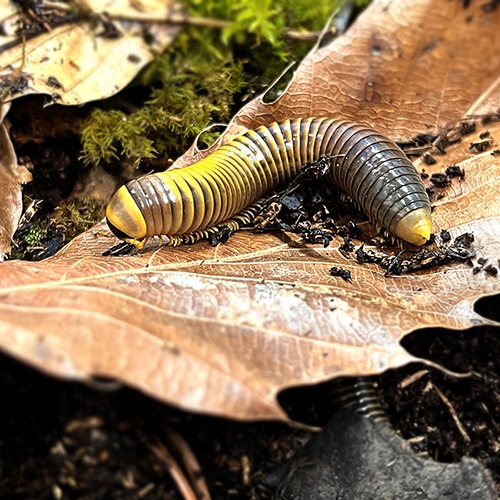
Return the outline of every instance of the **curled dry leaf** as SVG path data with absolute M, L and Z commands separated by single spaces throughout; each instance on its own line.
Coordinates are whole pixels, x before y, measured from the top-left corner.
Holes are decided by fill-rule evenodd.
M 303 243 L 286 234 L 243 231 L 215 249 L 203 242 L 190 246 L 150 250 L 135 256 L 115 258 L 100 255 L 116 242 L 102 224 L 81 236 L 52 258 L 40 263 L 6 262 L 0 267 L 0 343 L 2 349 L 55 375 L 84 379 L 95 374 L 116 378 L 180 407 L 238 418 L 287 418 L 275 399 L 278 391 L 286 387 L 325 380 L 338 375 L 375 373 L 415 360 L 398 343 L 403 336 L 416 328 L 436 326 L 460 330 L 478 324 L 494 324 L 475 313 L 472 304 L 480 296 L 499 292 L 499 278 L 484 272 L 475 273 L 464 263 L 454 263 L 408 275 L 386 278 L 381 268 L 346 258 L 338 249 L 338 239 L 328 248 Z M 270 106 L 255 101 L 234 123 L 255 124 L 257 119 L 280 119 L 286 111 L 291 116 L 310 114 L 319 109 L 310 104 L 321 94 L 322 103 L 333 102 L 330 81 L 342 89 L 338 96 L 354 96 L 346 108 L 349 118 L 366 121 L 371 105 L 376 126 L 411 134 L 463 115 L 495 77 L 489 72 L 486 84 L 476 81 L 478 68 L 487 67 L 477 46 L 469 66 L 470 51 L 459 51 L 451 58 L 447 40 L 456 32 L 461 33 L 456 43 L 470 38 L 469 27 L 497 15 L 483 12 L 474 1 L 466 10 L 463 2 L 427 1 L 375 2 L 343 41 L 311 54 L 299 70 L 295 79 L 315 81 L 314 93 L 307 85 Z M 436 229 L 448 228 L 453 236 L 473 231 L 477 256 L 496 260 L 500 254 L 500 186 L 490 180 L 500 178 L 500 158 L 491 153 L 500 141 L 499 126 L 488 127 L 492 141 L 487 152 L 469 149 L 469 137 L 464 137 L 449 156 L 466 170 L 465 178 L 454 178 L 442 192 L 433 216 Z M 422 60 L 418 88 L 423 100 L 429 94 L 429 106 L 416 104 L 408 95 L 416 53 L 431 66 L 437 56 L 452 90 L 444 83 L 437 88 Z M 365 103 L 366 84 L 375 73 L 382 87 Z M 351 271 L 350 281 L 329 275 L 333 265 Z M 391 54 L 401 54 L 397 72 L 383 65 Z M 342 61 L 352 57 L 354 70 L 337 62 L 337 45 L 343 43 Z M 436 39 L 446 32 L 444 40 L 423 52 L 421 47 L 430 43 L 428 28 Z M 439 163 L 424 167 L 428 173 L 442 172 L 447 156 Z M 322 54 L 323 69 L 311 70 L 316 54 Z M 451 99 L 460 110 L 455 112 L 436 95 Z M 462 84 L 449 79 L 455 65 Z M 374 51 L 372 39 L 381 46 L 381 55 Z M 451 23 L 448 8 L 458 11 Z M 460 9 L 474 17 L 469 22 Z M 500 43 L 498 35 L 490 43 Z
M 325 47 L 312 50 L 301 63 L 287 89 L 277 100 L 271 103 L 264 102 L 265 96 L 256 98 L 238 112 L 219 141 L 207 150 L 199 152 L 195 144 L 174 166 L 185 166 L 205 156 L 234 136 L 261 125 L 289 118 L 316 116 L 340 117 L 364 123 L 395 140 L 406 140 L 418 133 L 439 132 L 443 126 L 468 114 L 485 114 L 498 109 L 500 101 L 500 40 L 498 28 L 500 24 L 500 9 L 493 1 L 490 9 L 487 0 L 474 0 L 465 2 L 461 0 L 374 0 L 345 35 L 336 39 Z
M 85 7 L 78 11 L 77 4 L 73 5 L 44 0 L 22 10 L 9 3 L 3 3 L 0 10 L 0 99 L 8 100 L 28 94 L 41 93 L 50 95 L 53 102 L 65 104 L 79 104 L 111 96 L 127 85 L 143 66 L 152 60 L 154 51 L 162 51 L 169 45 L 178 33 L 183 16 L 182 6 L 172 0 L 115 0 L 104 2 L 93 0 L 85 2 Z M 176 24 L 169 23 L 169 19 L 175 19 Z
M 2 188 L 2 196 L 0 200 L 0 262 L 4 259 L 6 254 L 10 253 L 12 237 L 18 226 L 22 211 L 22 192 L 21 188 L 22 184 L 31 181 L 31 175 L 25 168 L 18 165 L 14 149 L 9 137 L 7 120 L 4 118 L 10 106 L 5 103 L 0 105 L 0 185 Z

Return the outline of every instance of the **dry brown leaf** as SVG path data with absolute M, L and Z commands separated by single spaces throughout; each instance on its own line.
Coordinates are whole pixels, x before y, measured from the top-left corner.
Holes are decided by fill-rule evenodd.
M 0 98 L 7 100 L 34 93 L 48 94 L 54 102 L 65 104 L 79 104 L 111 96 L 127 85 L 143 66 L 152 60 L 154 51 L 162 51 L 170 44 L 179 31 L 183 13 L 181 5 L 173 0 L 114 0 L 106 2 L 90 0 L 85 3 L 87 11 L 61 25 L 61 19 L 70 14 L 69 7 L 64 4 L 43 0 L 32 17 L 21 14 L 11 3 L 0 6 L 0 26 L 6 34 L 0 35 Z M 47 26 L 38 35 L 23 42 L 19 29 L 20 19 L 26 19 L 31 27 L 39 22 Z M 178 23 L 173 25 L 167 21 L 174 17 Z
M 115 240 L 97 230 L 78 238 L 55 257 L 41 263 L 5 262 L 1 268 L 0 342 L 4 350 L 53 374 L 76 379 L 96 375 L 116 378 L 164 400 L 184 408 L 239 418 L 286 418 L 275 399 L 278 390 L 298 384 L 321 381 L 340 374 L 376 373 L 414 360 L 399 344 L 400 337 L 418 327 L 435 326 L 460 329 L 487 322 L 472 311 L 472 304 L 478 296 L 498 291 L 498 280 L 483 273 L 475 275 L 464 263 L 416 275 L 386 279 L 379 268 L 347 260 L 336 250 L 308 246 L 292 246 L 278 235 L 240 233 L 215 250 L 204 243 L 182 248 L 164 248 L 135 257 L 113 258 L 100 256 Z M 474 230 L 480 251 L 488 256 L 499 255 L 500 219 L 492 217 L 489 235 L 475 220 L 452 231 Z M 351 270 L 354 279 L 348 284 L 327 272 L 333 264 Z
M 434 230 L 446 229 L 450 227 L 459 227 L 464 231 L 468 231 L 468 227 L 474 227 L 474 233 L 476 237 L 476 246 L 481 254 L 477 257 L 489 258 L 491 263 L 500 266 L 500 252 L 495 253 L 496 244 L 500 242 L 500 233 L 496 227 L 497 221 L 500 221 L 500 186 L 498 181 L 500 177 L 500 124 L 496 123 L 482 127 L 472 134 L 463 137 L 461 141 L 447 149 L 447 154 L 442 156 L 436 155 L 432 156 L 437 163 L 429 167 L 421 158 L 415 162 L 416 168 L 429 174 L 442 172 L 449 166 L 456 165 L 464 171 L 466 177 L 462 180 L 456 180 L 452 182 L 451 186 L 439 191 L 440 197 L 433 202 L 433 221 L 435 225 Z M 483 152 L 475 152 L 471 145 L 482 142 L 480 136 L 484 133 L 488 134 L 489 147 Z M 500 290 L 500 286 L 495 290 Z
M 238 418 L 287 418 L 276 401 L 276 393 L 285 387 L 322 381 L 341 374 L 373 374 L 415 360 L 398 344 L 401 337 L 417 328 L 435 326 L 461 330 L 477 324 L 494 324 L 475 313 L 472 305 L 479 296 L 498 293 L 500 280 L 483 272 L 476 274 L 463 263 L 386 279 L 380 268 L 346 259 L 334 245 L 327 249 L 298 242 L 295 237 L 279 233 L 257 234 L 244 230 L 216 249 L 203 242 L 190 247 L 152 249 L 140 255 L 118 258 L 104 257 L 100 254 L 116 242 L 101 225 L 78 238 L 56 256 L 41 263 L 7 262 L 0 266 L 0 343 L 2 349 L 48 372 L 65 377 L 84 379 L 95 374 L 115 378 L 180 407 Z M 500 127 L 489 127 L 493 145 L 480 155 L 469 150 L 469 136 L 438 164 L 425 168 L 428 173 L 440 171 L 449 163 L 460 163 L 467 173 L 463 180 L 454 179 L 432 216 L 437 229 L 446 228 L 455 236 L 468 230 L 475 234 L 478 256 L 496 260 L 500 254 L 500 186 L 491 180 L 500 178 L 500 159 L 491 152 L 500 141 Z M 438 7 L 449 3 L 438 0 L 431 2 L 377 2 L 353 28 L 361 39 L 359 48 L 352 32 L 343 43 L 356 62 L 349 74 L 335 63 L 332 70 L 311 71 L 306 60 L 296 79 L 312 76 L 337 83 L 358 95 L 355 89 L 373 73 L 370 53 L 365 51 L 367 39 L 381 40 L 380 30 L 389 29 L 382 39 L 397 45 L 418 27 L 417 45 L 427 37 L 421 12 L 428 12 L 428 24 L 436 34 L 436 16 L 451 36 L 466 21 L 460 15 L 455 28 Z M 397 113 L 387 113 L 387 98 L 371 103 L 379 126 L 385 113 L 391 125 L 406 123 L 400 130 L 418 131 L 421 118 L 413 103 L 406 110 L 403 99 L 398 99 Z M 473 70 L 462 83 L 466 97 L 454 85 L 454 104 L 461 103 L 460 117 L 477 100 L 479 91 L 468 94 L 468 85 L 478 90 L 474 63 L 470 67 L 458 54 L 449 61 L 440 60 L 452 73 L 454 64 Z M 425 118 L 435 126 L 452 118 L 439 103 L 430 106 Z M 329 275 L 331 266 L 340 266 L 352 272 L 351 283 Z M 434 82 L 420 78 L 421 92 L 435 99 Z M 287 98 L 290 116 L 295 116 L 291 102 L 295 99 L 300 112 L 313 111 L 292 96 Z M 405 46 L 406 70 L 414 63 L 413 51 Z M 377 13 L 377 21 L 371 37 L 366 23 Z M 425 57 L 431 65 L 435 48 L 427 50 Z M 283 110 L 270 112 L 269 118 L 280 118 Z M 301 97 L 312 100 L 304 84 Z M 391 92 L 406 92 L 410 82 Z M 474 1 L 468 12 L 480 14 Z M 335 61 L 335 54 L 322 53 L 327 60 Z M 385 68 L 376 71 L 382 81 Z M 449 95 L 445 84 L 439 92 Z M 448 2 L 456 8 L 463 2 Z M 248 124 L 258 115 L 248 116 Z
M 5 117 L 10 106 L 4 103 L 0 105 L 0 185 L 2 189 L 2 196 L 0 199 L 0 260 L 1 262 L 10 251 L 11 247 L 12 237 L 18 225 L 22 212 L 22 184 L 31 181 L 31 175 L 25 168 L 18 165 L 16 155 L 8 133 L 8 127 Z
M 406 140 L 418 133 L 437 132 L 446 124 L 470 114 L 485 114 L 498 109 L 500 104 L 500 8 L 488 9 L 484 7 L 488 2 L 480 0 L 465 2 L 458 0 L 374 0 L 344 36 L 338 38 L 325 47 L 314 50 L 302 61 L 286 91 L 273 103 L 265 104 L 263 95 L 253 100 L 236 114 L 223 136 L 210 148 L 200 153 L 195 145 L 176 162 L 175 167 L 188 165 L 208 154 L 234 136 L 261 125 L 289 118 L 316 116 L 340 117 L 367 124 L 395 140 Z

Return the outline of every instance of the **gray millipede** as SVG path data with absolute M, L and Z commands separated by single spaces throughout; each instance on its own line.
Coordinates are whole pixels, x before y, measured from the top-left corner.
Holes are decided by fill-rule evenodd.
M 326 156 L 331 162 L 328 180 L 349 195 L 361 208 L 372 223 L 405 241 L 420 246 L 429 240 L 432 228 L 430 202 L 419 174 L 401 149 L 392 141 L 369 127 L 348 121 L 325 118 L 299 118 L 274 123 L 251 130 L 235 138 L 205 158 L 187 167 L 151 174 L 129 182 L 117 191 L 108 205 L 106 215 L 109 226 L 116 236 L 140 248 L 150 237 L 165 235 L 169 237 L 172 244 L 194 241 L 193 235 L 205 235 L 213 228 L 223 223 L 237 220 L 252 204 L 266 193 L 294 178 L 303 166 Z

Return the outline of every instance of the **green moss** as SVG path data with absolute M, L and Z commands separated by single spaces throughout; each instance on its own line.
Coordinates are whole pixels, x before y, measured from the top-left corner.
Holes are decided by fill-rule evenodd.
M 337 4 L 331 0 L 221 0 L 186 0 L 185 4 L 191 16 L 196 18 L 226 20 L 228 24 L 222 28 L 189 26 L 181 32 L 173 45 L 169 48 L 141 73 L 130 88 L 122 92 L 119 98 L 110 99 L 104 105 L 108 107 L 95 109 L 84 122 L 81 131 L 84 158 L 87 163 L 113 162 L 125 157 L 137 164 L 145 162 L 163 167 L 186 150 L 200 132 L 213 123 L 228 122 L 243 101 L 261 93 L 282 71 L 288 61 L 302 59 L 314 42 L 296 41 L 285 36 L 286 30 L 320 31 Z M 203 141 L 211 142 L 217 134 L 210 132 L 203 135 Z M 120 104 L 127 100 L 127 110 Z
M 26 234 L 22 240 L 24 244 L 28 247 L 32 248 L 38 245 L 45 231 L 37 224 L 31 224 Z
M 41 260 L 52 255 L 66 243 L 93 226 L 104 217 L 105 207 L 105 201 L 91 198 L 84 198 L 73 201 L 49 214 L 44 210 L 36 211 L 27 223 L 23 224 L 15 233 L 10 258 L 34 261 Z
M 13 245 L 10 254 L 10 259 L 33 260 L 38 260 L 33 256 L 35 256 L 44 251 L 45 247 L 43 241 L 46 236 L 48 227 L 52 224 L 48 217 L 44 217 L 43 220 L 36 217 L 16 232 L 13 238 Z
M 114 159 L 119 159 L 122 154 L 127 157 L 148 159 L 154 157 L 157 152 L 154 148 L 152 140 L 147 137 L 147 128 L 137 113 L 129 115 L 119 110 L 105 111 L 96 107 L 91 113 L 82 129 L 86 161 L 101 161 L 110 162 Z
M 82 198 L 70 202 L 66 205 L 57 209 L 54 215 L 57 224 L 64 236 L 64 241 L 69 241 L 79 234 L 84 232 L 92 227 L 104 218 L 106 204 L 103 200 L 92 198 Z

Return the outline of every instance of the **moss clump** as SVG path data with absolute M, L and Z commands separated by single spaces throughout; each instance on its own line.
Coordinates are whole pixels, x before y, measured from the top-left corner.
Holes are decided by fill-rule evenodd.
M 38 246 L 41 239 L 43 237 L 44 231 L 40 225 L 36 224 L 31 224 L 28 229 L 26 233 L 22 239 L 22 241 L 27 247 L 32 248 Z
M 86 161 L 95 161 L 102 160 L 109 163 L 123 155 L 134 158 L 149 159 L 154 157 L 157 152 L 154 147 L 153 140 L 148 137 L 148 131 L 139 112 L 129 115 L 119 109 L 114 109 L 107 111 L 96 108 L 91 113 L 82 130 Z
M 150 161 L 159 156 L 176 156 L 186 149 L 197 135 L 213 121 L 227 121 L 231 116 L 234 96 L 244 85 L 242 65 L 228 60 L 215 61 L 198 55 L 181 57 L 177 51 L 180 45 L 176 45 L 154 61 L 138 78 L 133 92 L 123 92 L 126 98 L 135 99 L 127 94 L 137 93 L 137 87 L 150 89 L 149 95 L 141 102 L 132 102 L 137 108 L 132 113 L 117 109 L 94 109 L 85 122 L 82 131 L 84 156 L 87 163 L 110 162 L 119 158 L 123 155 L 138 163 L 145 160 Z M 184 32 L 177 44 L 181 44 L 187 36 Z
M 105 214 L 106 202 L 103 200 L 92 198 L 81 198 L 70 202 L 62 207 L 57 208 L 53 216 L 56 222 L 63 232 L 65 241 L 70 241 L 76 236 L 86 231 L 96 224 L 96 221 L 102 220 Z
M 105 210 L 105 201 L 91 198 L 83 198 L 78 200 L 72 201 L 65 205 L 56 209 L 53 213 L 49 214 L 38 204 L 39 209 L 35 208 L 32 216 L 18 228 L 13 238 L 13 245 L 10 258 L 34 261 L 41 260 L 55 254 L 59 249 L 76 236 L 91 228 L 95 223 L 103 218 Z M 26 198 L 26 204 L 30 204 L 30 200 Z
M 228 22 L 223 28 L 189 26 L 181 32 L 174 44 L 141 73 L 132 85 L 117 97 L 109 100 L 102 107 L 94 109 L 84 122 L 81 131 L 84 160 L 88 163 L 112 163 L 126 156 L 138 165 L 142 162 L 153 163 L 163 167 L 189 147 L 196 136 L 210 124 L 227 122 L 236 111 L 240 102 L 261 92 L 279 75 L 288 61 L 301 59 L 311 47 L 312 42 L 307 43 L 287 38 L 287 30 L 319 31 L 337 5 L 331 0 L 294 0 L 187 0 L 186 5 L 191 17 L 198 19 L 216 19 Z M 207 142 L 213 140 L 215 133 L 211 132 L 202 137 Z

